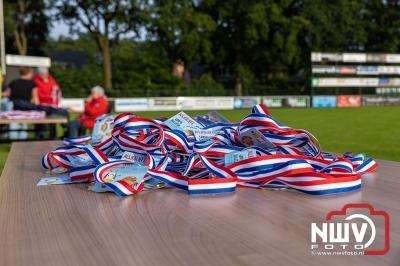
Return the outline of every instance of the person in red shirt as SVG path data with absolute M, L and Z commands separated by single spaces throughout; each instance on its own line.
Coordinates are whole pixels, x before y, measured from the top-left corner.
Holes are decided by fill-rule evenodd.
M 38 74 L 34 77 L 34 81 L 36 84 L 39 101 L 39 105 L 48 108 L 48 113 L 58 116 L 64 116 L 68 115 L 67 111 L 59 108 L 59 106 L 61 95 L 61 89 L 56 81 L 49 73 L 48 68 L 44 67 L 40 67 L 38 70 Z M 40 139 L 44 138 L 44 130 L 46 126 L 49 127 L 50 139 L 55 139 L 57 134 L 56 125 L 49 125 L 38 124 L 36 127 L 36 138 Z
M 80 133 L 85 129 L 93 129 L 95 122 L 96 118 L 109 112 L 109 103 L 104 93 L 104 89 L 100 86 L 96 86 L 91 89 L 91 93 L 86 100 L 84 113 L 75 120 L 70 123 L 68 129 L 68 137 L 77 137 L 79 133 Z
M 40 105 L 51 106 L 57 108 L 59 105 L 61 94 L 61 89 L 54 78 L 50 75 L 48 69 L 43 67 L 44 68 L 39 68 L 38 73 L 34 78 L 34 80 L 38 89 L 38 93 L 39 101 Z

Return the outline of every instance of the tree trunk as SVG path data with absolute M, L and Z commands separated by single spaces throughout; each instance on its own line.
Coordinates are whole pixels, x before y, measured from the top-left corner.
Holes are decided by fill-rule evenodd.
M 103 62 L 104 80 L 106 89 L 107 88 L 112 88 L 112 70 L 111 61 L 110 48 L 109 39 L 105 36 L 103 36 L 102 48 Z
M 237 76 L 236 81 L 235 87 L 236 91 L 236 96 L 242 96 L 242 84 L 241 80 L 239 76 Z
M 26 55 L 27 53 L 27 38 L 24 29 L 20 30 L 15 30 L 14 33 L 14 41 L 17 48 L 19 54 L 22 55 Z M 24 28 L 23 26 L 22 28 Z
M 25 15 L 26 8 L 24 0 L 18 0 L 17 5 L 19 15 L 16 22 L 16 27 L 14 31 L 14 41 L 17 48 L 19 54 L 22 55 L 26 55 L 27 53 L 27 38 L 25 30 L 25 23 L 23 19 Z

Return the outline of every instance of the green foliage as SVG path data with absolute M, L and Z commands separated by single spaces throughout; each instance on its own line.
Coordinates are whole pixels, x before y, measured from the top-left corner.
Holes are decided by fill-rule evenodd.
M 212 45 L 210 38 L 216 27 L 216 22 L 207 14 L 200 11 L 196 3 L 199 1 L 189 0 L 156 0 L 150 7 L 150 12 L 154 16 L 147 28 L 152 35 L 161 42 L 171 62 L 174 62 L 179 59 L 188 62 L 194 60 L 198 62 L 202 62 L 211 60 L 213 56 L 211 49 Z
M 305 94 L 306 95 L 310 94 L 309 88 L 305 85 L 302 86 L 300 82 L 290 80 L 286 77 L 278 77 L 280 78 L 275 78 L 271 80 L 266 84 L 258 81 L 253 84 L 249 91 L 247 91 L 246 95 L 301 95 Z
M 170 69 L 169 61 L 162 47 L 157 43 L 152 42 L 138 43 L 133 43 L 129 41 L 123 41 L 113 49 L 112 53 L 114 74 L 113 80 L 114 86 L 113 90 L 116 96 L 126 95 L 127 96 L 169 96 L 176 95 L 175 91 L 181 83 L 180 80 L 172 76 Z
M 377 52 L 390 52 L 394 53 L 399 52 L 400 42 L 399 34 L 400 22 L 400 5 L 399 1 L 389 1 L 371 0 L 369 1 L 365 1 L 365 10 L 363 20 L 365 21 L 364 25 L 367 32 L 369 32 L 368 39 L 365 44 L 366 50 Z
M 88 59 L 88 64 L 85 65 L 78 69 L 54 62 L 52 64 L 51 73 L 55 78 L 62 88 L 64 97 L 85 97 L 93 86 L 96 85 L 104 86 L 104 80 L 102 74 L 102 68 L 100 60 L 98 58 L 98 54 L 96 45 L 93 39 L 92 39 L 86 34 L 80 34 L 78 39 L 74 39 L 62 37 L 57 41 L 51 40 L 47 43 L 46 51 L 73 51 L 86 52 Z
M 182 91 L 181 95 L 190 96 L 223 96 L 227 94 L 225 90 L 223 85 L 215 81 L 210 74 L 204 74 L 197 80 L 195 80 L 188 85 L 186 86 L 185 91 Z
M 101 66 L 92 64 L 82 67 L 81 69 L 69 68 L 59 64 L 53 64 L 51 70 L 53 75 L 57 81 L 62 86 L 63 92 L 63 97 L 78 97 L 82 98 L 89 94 L 90 90 L 93 86 L 98 85 L 104 86 L 103 83 L 103 79 L 101 70 Z
M 242 84 L 243 90 L 244 95 L 251 95 L 250 91 L 253 87 L 255 82 L 255 78 L 254 74 L 248 66 L 239 64 L 237 68 L 237 72 L 240 78 Z
M 112 49 L 113 67 L 113 81 L 114 85 L 113 89 L 106 89 L 107 95 L 111 97 L 124 96 L 128 97 L 161 96 L 172 96 L 179 93 L 179 88 L 183 86 L 183 82 L 172 75 L 170 70 L 169 61 L 164 51 L 158 43 L 147 42 L 141 43 L 135 43 L 126 39 Z M 104 82 L 102 76 L 102 69 L 96 46 L 93 40 L 86 35 L 80 35 L 79 40 L 63 39 L 49 45 L 48 49 L 52 50 L 67 51 L 81 51 L 87 53 L 89 63 L 80 69 L 76 69 L 57 64 L 52 67 L 52 73 L 59 83 L 62 84 L 64 96 L 71 97 L 82 97 L 87 94 L 90 88 L 96 84 L 104 86 Z
M 51 19 L 45 12 L 47 7 L 45 0 L 18 0 L 13 1 L 4 1 L 4 8 L 3 12 L 4 16 L 5 40 L 6 52 L 10 54 L 19 54 L 15 40 L 15 33 L 22 31 L 26 34 L 27 48 L 27 54 L 32 55 L 43 55 L 44 53 L 43 47 L 47 41 Z
M 49 0 L 55 8 L 57 12 L 57 16 L 70 26 L 72 32 L 81 33 L 82 28 L 83 28 L 92 35 L 99 46 L 101 46 L 99 38 L 107 38 L 117 43 L 121 36 L 128 32 L 137 32 L 137 26 L 145 20 L 145 16 L 141 8 L 141 1 L 131 0 L 87 0 L 83 1 L 79 0 Z
M 109 67 L 101 68 L 105 54 L 103 48 L 108 46 L 106 39 L 110 41 L 108 50 L 111 55 L 112 79 L 106 79 L 114 87 L 106 92 L 111 96 L 161 96 L 184 95 L 233 95 L 235 86 L 240 80 L 244 95 L 277 94 L 308 94 L 310 90 L 309 84 L 311 51 L 341 52 L 346 51 L 389 52 L 399 52 L 400 48 L 400 5 L 399 1 L 363 0 L 281 0 L 277 1 L 257 0 L 224 0 L 164 0 L 144 1 L 140 0 L 74 1 L 60 0 L 40 1 L 18 0 L 30 4 L 35 12 L 35 27 L 31 27 L 30 38 L 30 50 L 40 55 L 40 50 L 50 51 L 54 50 L 85 51 L 88 57 L 88 64 L 78 70 L 59 65 L 52 71 L 64 89 L 66 95 L 76 96 L 93 85 L 106 83 L 101 78 Z M 53 3 L 60 17 L 71 25 L 72 30 L 80 28 L 78 38 L 62 38 L 58 40 L 43 40 L 48 33 L 47 26 L 51 18 L 45 17 L 43 5 L 48 2 Z M 172 66 L 181 59 L 189 72 L 193 72 L 196 66 L 202 65 L 204 71 L 196 72 L 194 80 L 176 78 L 172 74 Z M 15 17 L 21 17 L 16 10 L 14 2 L 6 3 L 6 34 L 9 40 L 15 25 Z M 12 44 L 8 44 L 8 50 L 12 50 Z M 139 37 L 140 29 L 145 29 Z
M 96 44 L 89 34 L 85 33 L 79 33 L 77 38 L 66 37 L 61 35 L 58 40 L 49 39 L 46 45 L 46 51 L 52 51 L 54 50 L 59 51 L 79 51 L 88 53 L 91 60 L 96 56 L 97 48 Z
M 113 65 L 114 71 L 113 79 L 114 87 L 106 90 L 107 95 L 111 97 L 144 97 L 186 95 L 186 96 L 223 95 L 227 93 L 222 84 L 215 81 L 211 74 L 205 74 L 198 79 L 191 82 L 185 82 L 173 76 L 170 70 L 170 62 L 163 48 L 156 42 L 135 43 L 125 40 L 112 50 Z M 62 86 L 64 96 L 69 97 L 82 97 L 88 93 L 91 87 L 97 84 L 102 85 L 101 65 L 97 63 L 95 56 L 89 56 L 89 64 L 79 69 L 69 68 L 59 64 L 54 64 L 52 68 L 52 74 Z M 77 50 L 68 38 L 63 41 L 60 41 L 51 47 L 66 51 L 71 49 Z M 80 50 L 90 53 L 94 53 L 95 49 L 89 41 L 85 48 Z M 84 36 L 81 37 L 85 40 Z
M 70 26 L 70 30 L 80 33 L 83 29 L 87 31 L 96 43 L 101 55 L 104 77 L 104 84 L 106 88 L 112 89 L 112 69 L 111 48 L 119 43 L 120 39 L 129 33 L 134 33 L 134 37 L 139 34 L 139 29 L 146 16 L 143 8 L 142 1 L 130 0 L 106 0 L 102 1 L 94 0 L 88 0 L 84 1 L 76 0 L 53 0 L 59 17 Z
M 306 35 L 302 38 L 308 37 L 307 50 L 330 51 L 358 51 L 363 48 L 363 44 L 367 41 L 368 36 L 363 19 L 363 15 L 366 7 L 364 1 L 356 0 L 339 0 L 333 1 L 309 0 L 305 0 L 301 12 L 302 17 L 308 18 L 309 23 L 306 31 Z
M 242 80 L 245 93 L 250 92 L 252 84 L 256 81 L 266 83 L 274 79 L 287 78 L 296 73 L 299 67 L 301 51 L 298 40 L 298 35 L 308 24 L 307 19 L 300 16 L 297 8 L 293 7 L 292 1 L 249 1 L 231 0 L 223 1 L 207 0 L 202 2 L 201 9 L 210 14 L 218 23 L 217 29 L 212 39 L 215 57 L 212 64 L 217 66 L 222 64 Z

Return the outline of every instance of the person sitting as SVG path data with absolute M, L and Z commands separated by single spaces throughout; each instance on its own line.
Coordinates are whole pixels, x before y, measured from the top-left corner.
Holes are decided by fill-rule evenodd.
M 45 106 L 50 106 L 56 108 L 58 108 L 61 95 L 61 89 L 56 81 L 49 73 L 48 68 L 42 67 L 38 69 L 38 74 L 34 78 L 34 80 L 38 89 L 38 94 L 40 105 Z
M 80 134 L 86 129 L 92 130 L 94 126 L 96 118 L 107 113 L 109 109 L 109 103 L 104 93 L 104 89 L 100 86 L 96 86 L 91 89 L 91 93 L 86 100 L 84 114 L 80 116 L 75 120 L 69 123 L 68 132 L 68 137 L 76 137 Z
M 38 74 L 33 78 L 36 84 L 39 103 L 42 107 L 46 108 L 46 112 L 48 115 L 61 116 L 68 116 L 68 113 L 65 109 L 59 108 L 59 106 L 61 95 L 61 89 L 56 81 L 49 73 L 48 68 L 44 67 L 40 67 L 38 70 Z M 44 130 L 47 125 L 38 124 L 36 127 L 36 137 L 40 139 L 44 138 Z M 50 134 L 49 139 L 55 139 L 57 134 L 56 125 L 48 125 Z
M 27 67 L 21 67 L 19 70 L 20 78 L 12 81 L 9 86 L 5 87 L 3 93 L 2 104 L 5 110 L 11 111 L 12 109 L 25 111 L 34 110 L 40 111 L 41 110 L 38 104 L 39 102 L 38 98 L 36 85 L 34 81 L 32 80 L 33 76 L 33 72 L 31 68 Z M 8 136 L 12 139 L 26 139 L 28 135 L 27 134 L 28 124 L 23 124 L 13 123 L 8 126 L 11 131 Z
M 39 103 L 38 92 L 35 82 L 32 80 L 33 72 L 31 68 L 27 67 L 21 67 L 19 70 L 20 78 L 12 81 L 9 85 L 7 89 L 3 92 L 3 96 L 8 97 L 12 101 L 14 110 L 41 110 L 38 106 Z

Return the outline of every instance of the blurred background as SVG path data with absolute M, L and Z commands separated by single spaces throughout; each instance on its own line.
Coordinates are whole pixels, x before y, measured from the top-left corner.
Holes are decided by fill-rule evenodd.
M 99 84 L 106 88 L 108 97 L 149 96 L 281 95 L 300 94 L 309 95 L 311 91 L 311 52 L 343 52 L 398 53 L 400 42 L 400 1 L 362 0 L 340 0 L 334 1 L 308 0 L 254 1 L 226 0 L 222 1 L 210 0 L 114 1 L 110 0 L 64 1 L 26 0 L 4 0 L 5 52 L 9 54 L 43 56 L 51 58 L 51 72 L 61 86 L 65 97 L 80 97 L 87 94 L 93 84 Z
M 62 89 L 64 106 L 78 112 L 84 112 L 84 100 L 94 85 L 102 85 L 110 102 L 112 112 L 135 111 L 153 111 L 139 114 L 150 117 L 175 114 L 177 110 L 192 110 L 191 115 L 199 114 L 199 110 L 216 109 L 233 121 L 238 121 L 244 117 L 252 105 L 262 102 L 270 108 L 279 108 L 272 111 L 275 118 L 291 126 L 306 128 L 315 134 L 326 150 L 341 152 L 349 150 L 391 160 L 400 160 L 399 130 L 400 82 L 400 1 L 376 0 L 223 0 L 151 0 L 147 1 L 133 0 L 0 0 L 3 12 L 0 23 L 2 34 L 1 57 L 4 85 L 17 78 L 19 66 L 49 67 L 51 74 Z M 6 157 L 8 146 L 0 146 L 0 156 Z M 204 99 L 198 96 L 221 96 Z

